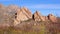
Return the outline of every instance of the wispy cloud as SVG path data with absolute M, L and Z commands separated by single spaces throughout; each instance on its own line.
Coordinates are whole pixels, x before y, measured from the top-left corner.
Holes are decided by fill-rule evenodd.
M 35 5 L 27 5 L 28 8 L 31 8 L 36 9 L 34 8 L 39 9 L 60 9 L 60 4 L 37 4 Z

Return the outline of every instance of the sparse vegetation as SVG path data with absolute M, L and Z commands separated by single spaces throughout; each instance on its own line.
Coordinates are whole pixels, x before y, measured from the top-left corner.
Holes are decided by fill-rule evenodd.
M 0 34 L 60 34 L 60 26 L 59 28 L 60 23 L 53 23 L 49 21 L 49 22 L 34 22 L 32 25 L 32 22 L 30 20 L 31 23 L 29 24 L 26 23 L 22 29 L 21 30 L 17 29 L 15 29 L 15 28 L 10 26 L 9 28 L 4 30 L 2 29 L 0 29 Z M 35 23 L 37 24 L 35 25 L 33 25 Z M 23 29 L 24 29 L 24 30 L 23 31 Z
M 38 17 L 35 18 L 38 18 L 37 21 L 34 20 L 34 15 L 32 16 L 32 19 L 26 20 L 26 21 L 21 21 L 21 23 L 19 23 L 18 25 L 14 26 L 14 19 L 16 19 L 18 16 L 17 16 L 17 13 L 15 14 L 16 11 L 15 8 L 12 7 L 12 10 L 11 7 L 10 8 L 4 8 L 4 7 L 2 7 L 0 8 L 0 34 L 60 34 L 60 17 L 57 19 L 59 21 L 55 23 L 55 22 L 52 22 L 50 20 L 44 21 L 42 20 L 40 21 L 39 19 L 40 19 L 39 14 Z M 20 22 L 20 19 L 19 18 L 21 18 L 22 15 L 23 18 L 25 17 L 23 17 L 24 14 L 25 16 L 28 16 L 23 13 L 23 15 L 20 14 L 21 16 L 18 18 L 19 19 L 19 21 L 17 20 L 18 22 L 16 22 L 17 23 Z M 18 12 L 18 13 L 20 12 L 21 13 L 21 11 Z M 24 12 L 26 12 L 24 11 Z M 24 9 L 25 10 L 25 9 Z M 29 13 L 28 13 L 29 14 Z M 16 15 L 16 16 L 15 15 Z M 27 17 L 26 17 L 27 18 Z M 44 19 L 44 18 L 43 18 Z M 24 19 L 25 20 L 25 19 Z M 39 21 L 38 21 L 39 20 Z
M 23 28 L 25 29 L 23 30 L 19 30 L 12 27 L 7 28 L 9 29 L 4 30 L 0 30 L 0 34 L 45 34 L 45 30 L 46 32 L 44 22 L 40 22 L 42 23 L 36 23 L 37 25 L 33 25 L 32 23 L 30 24 L 25 24 Z M 38 25 L 38 24 L 39 24 L 40 25 Z

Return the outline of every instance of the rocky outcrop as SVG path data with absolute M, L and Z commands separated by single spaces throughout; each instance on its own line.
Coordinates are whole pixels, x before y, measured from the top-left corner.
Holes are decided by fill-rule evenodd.
M 35 20 L 36 21 L 46 21 L 51 20 L 49 21 L 56 22 L 57 20 L 57 19 L 54 15 L 50 14 L 48 16 L 44 16 L 39 13 L 39 11 L 37 11 L 32 15 L 31 11 L 27 8 L 25 7 L 20 7 L 13 5 L 11 5 L 7 7 L 0 4 L 0 24 L 3 23 L 8 23 L 10 25 L 16 25 L 20 23 L 22 22 L 20 21 L 25 21 L 31 19 Z
M 32 14 L 31 11 L 27 8 L 26 7 L 21 8 L 20 10 L 22 12 L 23 15 L 25 15 L 25 16 L 20 15 L 21 16 L 21 19 L 23 22 L 24 20 L 32 19 Z M 20 13 L 21 14 L 21 13 Z M 26 17 L 25 17 L 26 16 Z M 25 19 L 24 19 L 25 18 Z
M 40 13 L 37 11 L 33 14 L 33 19 L 36 21 L 41 21 Z
M 32 14 L 29 9 L 28 9 L 24 7 L 19 9 L 18 8 L 16 15 L 15 24 L 19 24 L 21 20 L 22 21 L 25 21 L 31 19 L 32 19 Z
M 37 10 L 33 15 L 33 19 L 36 21 L 48 21 L 57 22 L 57 19 L 54 15 L 50 14 L 47 16 L 45 16 L 41 15 Z
M 47 17 L 46 16 L 42 16 L 37 10 L 33 15 L 33 19 L 36 21 L 46 21 Z
M 52 14 L 49 14 L 48 17 L 49 20 L 53 22 L 57 22 L 57 18 Z

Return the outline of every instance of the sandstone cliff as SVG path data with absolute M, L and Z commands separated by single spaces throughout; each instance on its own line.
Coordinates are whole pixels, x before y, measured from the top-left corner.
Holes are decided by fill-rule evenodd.
M 16 15 L 15 22 L 13 23 L 18 24 L 22 21 L 25 21 L 31 19 L 32 19 L 32 14 L 29 9 L 28 9 L 24 7 L 19 9 L 18 9 L 16 13 Z
M 33 15 L 31 12 L 28 8 L 24 7 L 20 7 L 13 5 L 8 6 L 4 6 L 0 4 L 0 23 L 8 23 L 9 25 L 13 24 L 11 25 L 16 25 L 21 23 L 21 21 L 26 21 L 32 19 L 35 21 L 48 21 L 49 20 L 53 22 L 57 22 L 57 19 L 54 15 L 50 14 L 48 16 L 44 16 L 39 13 L 39 11 L 36 11 Z

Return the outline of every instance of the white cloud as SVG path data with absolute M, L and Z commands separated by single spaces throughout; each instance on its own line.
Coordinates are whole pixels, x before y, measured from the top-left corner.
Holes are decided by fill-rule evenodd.
M 31 5 L 27 6 L 27 7 L 35 9 L 35 8 L 38 9 L 60 9 L 60 4 L 37 4 L 35 5 Z

